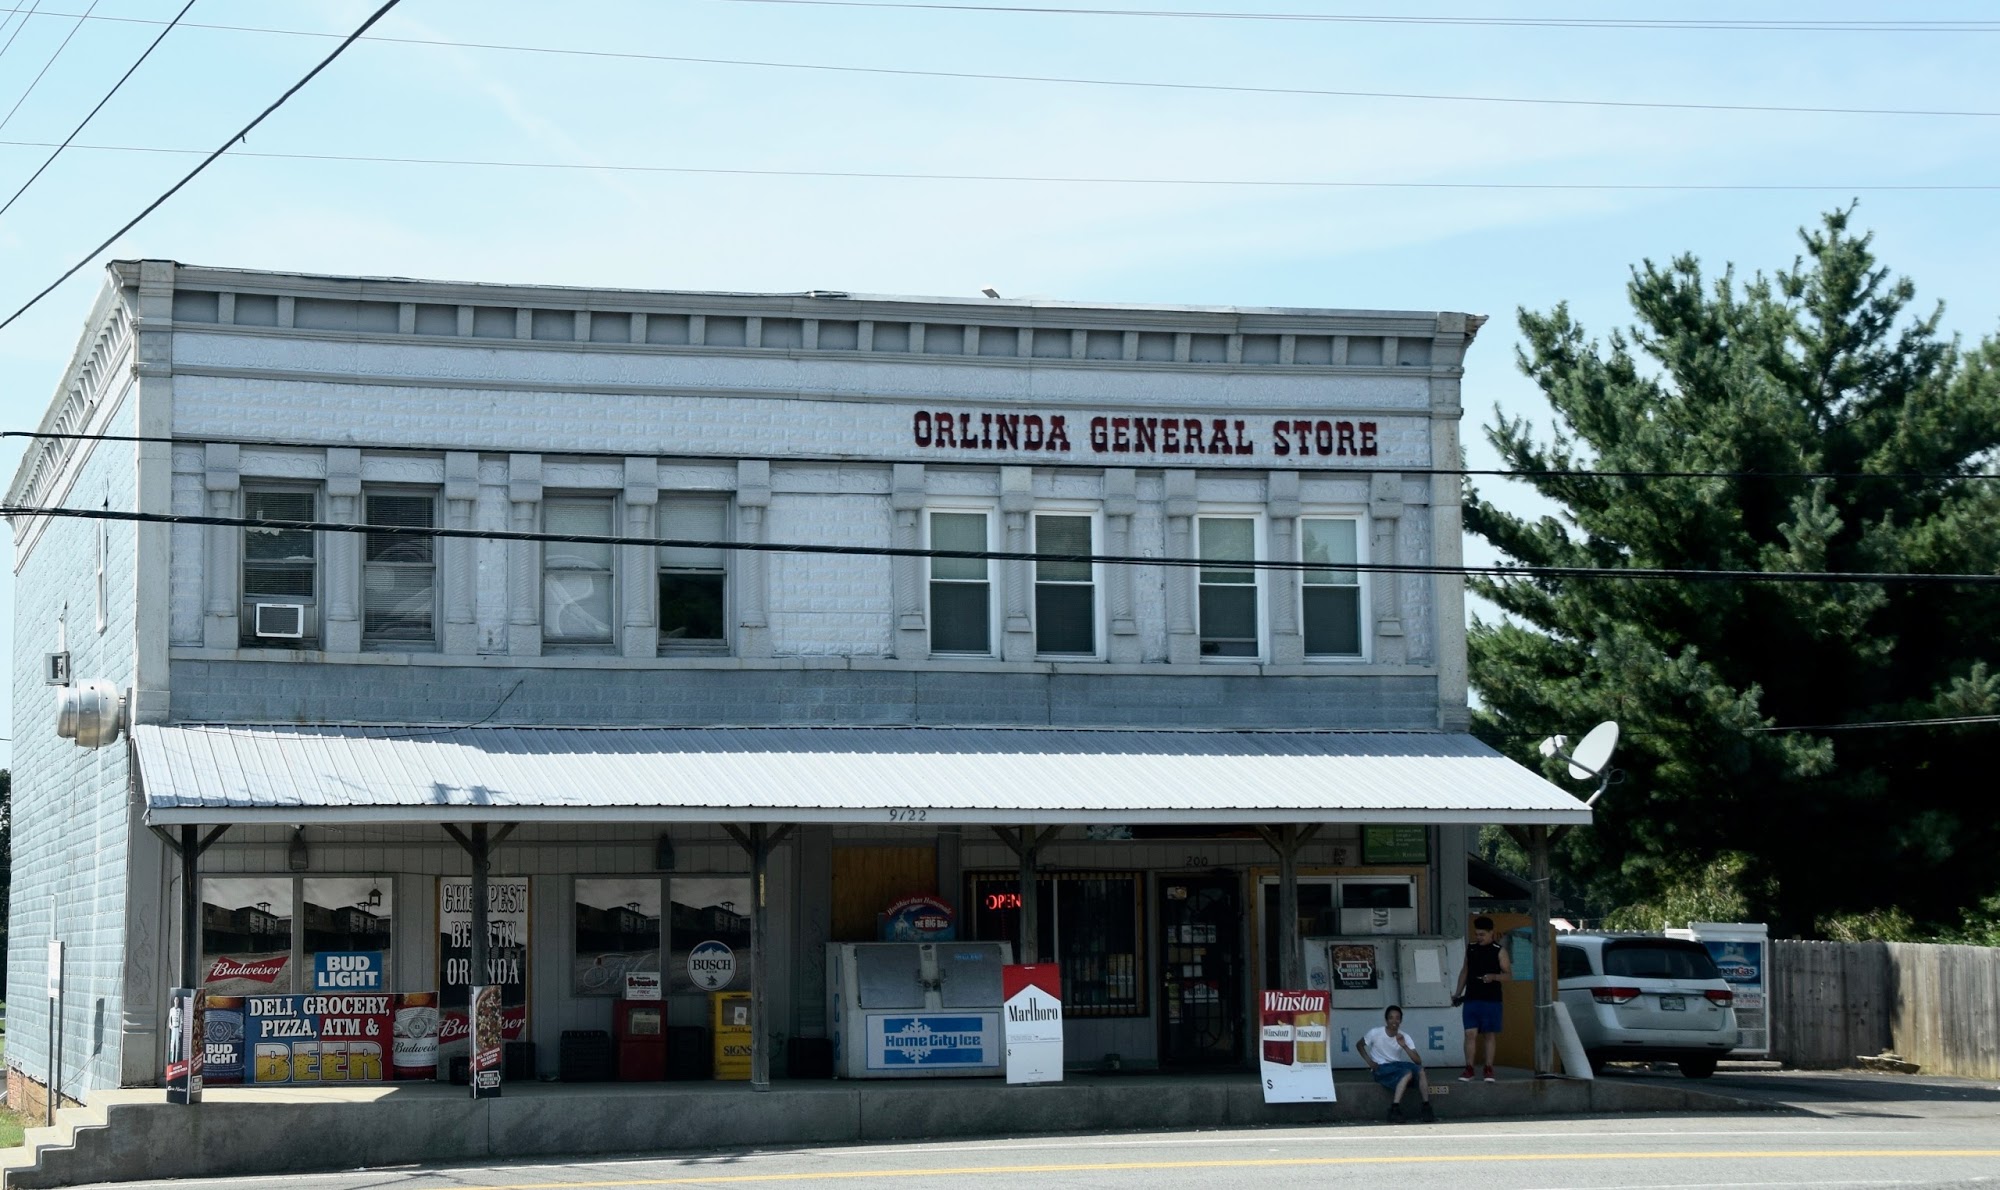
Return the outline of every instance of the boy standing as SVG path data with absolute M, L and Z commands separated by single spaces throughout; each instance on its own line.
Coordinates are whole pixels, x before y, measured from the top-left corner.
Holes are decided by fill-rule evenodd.
M 1503 987 L 1512 977 L 1510 960 L 1505 950 L 1494 938 L 1494 924 L 1490 916 L 1475 917 L 1473 941 L 1468 944 L 1453 1002 L 1462 1004 L 1466 1065 L 1458 1081 L 1469 1082 L 1474 1079 L 1478 1043 L 1483 1037 L 1485 1048 L 1483 1077 L 1486 1082 L 1496 1082 L 1494 1066 L 1498 1038 L 1503 1022 Z

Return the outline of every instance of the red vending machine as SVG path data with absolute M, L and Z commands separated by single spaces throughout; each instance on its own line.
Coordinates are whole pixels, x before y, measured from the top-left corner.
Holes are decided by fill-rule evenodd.
M 620 998 L 614 1002 L 613 1027 L 616 1055 L 617 1078 L 621 1081 L 659 1081 L 666 1077 L 666 1058 L 665 1002 L 660 1000 L 629 1000 Z

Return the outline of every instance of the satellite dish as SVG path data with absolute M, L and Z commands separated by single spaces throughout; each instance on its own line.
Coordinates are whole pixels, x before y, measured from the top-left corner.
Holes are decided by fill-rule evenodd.
M 1619 728 L 1615 721 L 1606 721 L 1591 729 L 1569 755 L 1569 772 L 1572 778 L 1580 780 L 1601 777 L 1619 739 Z

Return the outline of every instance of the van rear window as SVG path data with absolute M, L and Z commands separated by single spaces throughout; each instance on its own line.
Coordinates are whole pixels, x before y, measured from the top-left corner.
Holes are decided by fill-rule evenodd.
M 1698 943 L 1673 940 L 1636 939 L 1608 942 L 1603 949 L 1605 975 L 1632 978 L 1660 978 L 1711 980 L 1722 978 L 1706 950 Z

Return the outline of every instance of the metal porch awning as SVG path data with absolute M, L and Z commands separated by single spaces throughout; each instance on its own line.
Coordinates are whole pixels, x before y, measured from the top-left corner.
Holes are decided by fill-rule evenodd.
M 1579 799 L 1465 734 L 1413 732 L 1166 730 L 934 727 L 467 727 L 186 724 L 136 726 L 132 737 L 150 825 L 225 823 L 656 822 L 951 824 L 1388 823 L 1419 824 L 1585 824 L 1592 814 Z

